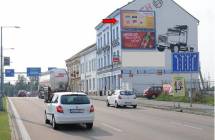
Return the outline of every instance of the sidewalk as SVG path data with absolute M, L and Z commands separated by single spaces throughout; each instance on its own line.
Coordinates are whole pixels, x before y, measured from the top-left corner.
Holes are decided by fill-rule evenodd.
M 201 104 L 192 104 L 192 106 L 191 108 L 189 103 L 177 102 L 158 101 L 154 100 L 149 100 L 145 98 L 140 98 L 142 97 L 138 98 L 137 99 L 138 106 L 147 107 L 155 108 L 158 109 L 162 109 L 166 110 L 182 112 L 194 114 L 210 116 L 214 116 L 214 106 L 212 106 Z M 91 99 L 96 100 L 106 101 L 107 97 L 108 96 L 90 96 Z

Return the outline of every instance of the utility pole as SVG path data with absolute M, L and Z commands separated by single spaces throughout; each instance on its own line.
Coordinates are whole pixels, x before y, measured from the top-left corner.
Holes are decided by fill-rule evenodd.
M 21 28 L 18 26 L 1 26 L 1 82 L 0 97 L 0 111 L 3 111 L 3 103 L 4 89 L 4 72 L 2 71 L 4 71 L 3 56 L 3 44 L 2 46 L 3 42 L 3 36 L 2 38 L 3 34 L 2 36 L 3 33 L 2 32 L 3 28 Z
M 3 111 L 3 80 L 4 82 L 3 77 L 3 52 L 2 39 L 2 28 L 3 28 L 1 25 L 1 88 L 0 92 L 1 90 L 0 99 L 0 111 Z

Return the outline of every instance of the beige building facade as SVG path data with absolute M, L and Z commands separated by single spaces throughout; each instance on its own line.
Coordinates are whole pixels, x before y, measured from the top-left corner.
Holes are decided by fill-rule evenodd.
M 81 80 L 80 73 L 80 55 L 79 53 L 70 58 L 66 60 L 66 65 L 69 77 L 69 86 L 68 86 L 71 91 L 80 91 L 81 89 L 81 85 L 80 80 L 81 82 L 80 78 Z

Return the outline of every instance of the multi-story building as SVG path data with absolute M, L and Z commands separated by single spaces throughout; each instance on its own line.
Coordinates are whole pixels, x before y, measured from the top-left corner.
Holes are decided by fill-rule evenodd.
M 91 94 L 95 94 L 97 91 L 97 83 L 96 78 L 97 80 L 97 76 L 96 69 L 97 71 L 96 64 L 96 45 L 94 44 L 88 47 L 80 52 L 80 63 L 81 81 L 81 90 L 87 93 Z
M 163 83 L 171 83 L 174 76 L 183 76 L 188 82 L 192 76 L 193 79 L 198 79 L 198 71 L 192 73 L 192 74 L 184 72 L 178 73 L 173 72 L 173 65 L 172 56 L 173 52 L 198 52 L 198 25 L 199 21 L 172 0 L 135 0 L 116 10 L 106 18 L 114 18 L 118 21 L 114 24 L 108 24 L 100 23 L 95 27 L 96 31 L 96 43 L 97 65 L 97 69 L 98 91 L 106 91 L 110 89 L 133 89 L 142 94 L 144 88 L 154 85 L 159 85 Z M 184 64 L 189 68 L 188 64 Z M 183 62 L 183 58 L 181 58 Z
M 77 54 L 66 60 L 66 64 L 69 78 L 69 89 L 72 91 L 80 91 L 81 89 L 81 85 L 80 80 L 81 82 L 80 71 L 80 53 L 77 53 Z

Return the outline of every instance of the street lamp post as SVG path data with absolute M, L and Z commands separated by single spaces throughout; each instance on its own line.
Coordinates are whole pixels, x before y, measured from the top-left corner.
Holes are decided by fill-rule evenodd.
M 1 57 L 0 55 L 1 59 L 1 86 L 0 93 L 1 91 L 0 96 L 0 111 L 3 111 L 3 103 L 4 89 L 4 71 L 3 73 L 4 68 L 2 67 L 4 67 L 3 60 L 3 44 L 2 46 L 3 40 L 3 36 L 2 38 L 3 35 L 2 34 L 3 28 L 21 28 L 18 26 L 1 26 Z

